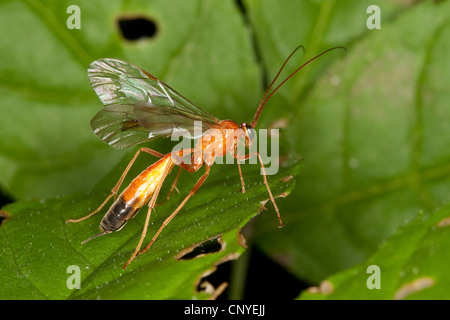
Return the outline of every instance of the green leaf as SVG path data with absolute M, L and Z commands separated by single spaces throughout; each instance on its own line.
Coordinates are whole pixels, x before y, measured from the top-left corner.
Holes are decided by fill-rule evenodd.
M 240 183 L 237 167 L 228 165 L 213 166 L 207 182 L 167 226 L 150 249 L 137 257 L 124 271 L 122 267 L 129 258 L 137 245 L 144 223 L 146 212 L 145 208 L 120 231 L 80 244 L 84 240 L 98 232 L 98 226 L 102 216 L 98 214 L 84 221 L 74 224 L 64 224 L 67 219 L 79 218 L 94 210 L 105 198 L 126 164 L 114 170 L 114 178 L 105 179 L 98 187 L 103 191 L 90 194 L 79 194 L 42 201 L 20 201 L 2 208 L 11 216 L 0 226 L 0 254 L 1 282 L 0 299 L 202 299 L 210 297 L 214 292 L 198 290 L 197 285 L 201 284 L 201 277 L 214 270 L 215 266 L 223 262 L 237 258 L 244 251 L 245 243 L 240 235 L 240 230 L 250 219 L 261 211 L 261 206 L 268 201 L 267 190 L 259 173 L 259 167 L 253 164 L 244 169 L 247 189 L 245 193 L 240 192 Z M 173 212 L 195 183 L 195 178 L 186 173 L 181 175 L 178 185 L 180 193 L 161 206 L 152 215 L 145 246 L 167 216 Z M 277 176 L 268 177 L 274 196 L 287 196 L 294 186 L 294 179 L 280 179 L 287 176 L 295 176 L 301 166 L 297 165 L 289 168 L 282 168 Z M 208 244 L 207 239 L 217 239 L 215 251 L 187 259 L 176 258 L 188 254 L 188 249 Z M 71 288 L 73 270 L 67 268 L 72 266 L 80 269 L 80 289 Z M 273 226 L 276 230 L 278 223 L 274 210 L 264 212 L 272 216 Z M 167 183 L 161 195 L 166 195 L 171 183 Z
M 306 60 L 333 46 L 347 46 L 347 53 L 334 51 L 308 65 L 273 96 L 260 118 L 259 128 L 280 127 L 280 154 L 282 158 L 304 157 L 305 167 L 293 195 L 279 204 L 286 226 L 281 232 L 274 227 L 272 214 L 262 215 L 255 226 L 256 244 L 296 276 L 317 285 L 328 276 L 364 261 L 376 251 L 380 244 L 402 226 L 415 219 L 418 211 L 431 212 L 443 201 L 448 200 L 449 166 L 448 97 L 449 69 L 448 64 L 449 2 L 423 1 L 316 0 L 290 1 L 244 0 L 244 13 L 234 1 L 150 1 L 76 1 L 81 10 L 81 30 L 71 30 L 66 27 L 68 0 L 23 1 L 3 1 L 0 5 L 0 111 L 0 189 L 19 202 L 10 207 L 24 217 L 49 205 L 49 211 L 66 210 L 73 203 L 83 205 L 66 216 L 57 216 L 61 227 L 64 219 L 83 214 L 95 208 L 118 178 L 117 164 L 124 158 L 130 158 L 133 150 L 113 150 L 97 139 L 89 127 L 89 121 L 102 106 L 86 79 L 86 68 L 94 59 L 110 57 L 126 60 L 154 74 L 201 107 L 221 119 L 230 118 L 239 122 L 251 120 L 257 103 L 262 95 L 261 77 L 269 83 L 284 60 L 297 45 L 304 45 L 306 54 L 294 56 L 283 72 L 282 78 Z M 142 15 L 154 21 L 158 30 L 154 38 L 133 42 L 124 40 L 117 25 L 118 17 Z M 35 297 L 67 297 L 74 293 L 48 294 L 34 285 L 51 278 L 11 264 L 10 269 L 20 280 L 13 284 L 18 290 Z M 25 249 L 31 243 L 17 240 L 18 245 L 0 252 L 11 262 L 11 252 L 25 252 L 17 262 L 18 266 L 30 264 L 36 256 Z M 367 7 L 374 4 L 381 8 L 381 30 L 367 30 Z M 155 141 L 149 146 L 161 152 L 169 151 L 173 146 L 165 141 Z M 140 215 L 128 226 L 135 240 L 143 221 Z M 72 243 L 77 243 L 97 231 L 93 218 L 87 224 L 91 227 Z M 134 246 L 131 239 L 128 247 L 120 247 L 125 261 Z M 29 240 L 24 219 L 16 231 Z M 185 175 L 187 191 L 197 177 Z M 92 297 L 85 287 L 78 292 L 80 297 Z M 49 229 L 54 217 L 39 227 Z M 44 204 L 27 200 L 49 198 Z M 7 221 L 3 229 L 18 216 Z M 183 288 L 193 289 L 191 282 Z
M 343 9 L 353 1 L 306 2 L 319 10 L 305 9 L 307 13 L 320 12 L 313 31 L 320 39 L 309 38 L 309 43 L 316 42 L 319 48 L 346 44 L 348 52 L 344 55 L 334 52 L 322 60 L 328 67 L 309 68 L 296 77 L 289 95 L 294 110 L 285 117 L 290 120 L 286 130 L 286 149 L 300 153 L 305 161 L 305 168 L 291 201 L 283 204 L 281 210 L 288 213 L 285 218 L 287 231 L 280 237 L 261 224 L 256 243 L 268 254 L 289 269 L 293 274 L 314 284 L 335 273 L 365 260 L 400 226 L 415 218 L 419 211 L 431 212 L 441 203 L 449 199 L 448 189 L 450 168 L 449 95 L 446 86 L 450 78 L 447 58 L 450 11 L 450 2 L 422 2 L 410 8 L 395 11 L 386 1 L 374 3 L 380 5 L 382 26 L 380 30 L 368 30 L 365 25 L 367 2 L 362 1 L 357 16 L 345 15 Z M 255 21 L 261 21 L 259 15 L 278 21 L 272 32 L 260 33 L 261 52 L 267 52 L 268 37 L 277 35 L 282 45 L 275 47 L 288 49 L 293 41 L 291 33 L 276 31 L 282 28 L 300 31 L 304 19 L 298 18 L 296 24 L 289 17 L 300 12 L 300 8 L 285 7 L 272 10 L 264 1 L 249 1 Z M 359 39 L 353 25 L 343 24 L 343 15 L 349 19 L 359 19 Z M 307 85 L 318 75 L 322 77 L 312 86 Z M 335 19 L 341 21 L 341 25 L 334 24 Z M 335 63 L 329 67 L 332 57 Z
M 317 288 L 311 288 L 300 295 L 299 299 L 435 299 L 450 299 L 448 288 L 450 281 L 447 269 L 447 263 L 450 259 L 448 247 L 450 236 L 448 230 L 450 219 L 450 205 L 447 204 L 431 215 L 420 214 L 405 226 L 399 228 L 395 234 L 391 237 L 368 259 L 363 263 L 335 275 L 326 280 Z M 372 266 L 376 266 L 377 270 L 373 271 Z M 379 288 L 373 288 L 376 283 Z

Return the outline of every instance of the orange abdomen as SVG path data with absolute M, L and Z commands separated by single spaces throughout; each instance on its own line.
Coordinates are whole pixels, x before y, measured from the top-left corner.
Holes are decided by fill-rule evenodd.
M 171 154 L 168 154 L 150 166 L 137 176 L 115 201 L 103 218 L 100 225 L 101 229 L 106 232 L 111 232 L 120 230 L 149 200 L 154 193 L 157 186 L 170 172 L 174 165 Z

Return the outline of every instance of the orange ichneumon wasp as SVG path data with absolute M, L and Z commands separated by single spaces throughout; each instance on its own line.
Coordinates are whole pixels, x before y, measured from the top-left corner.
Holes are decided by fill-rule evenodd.
M 173 151 L 165 155 L 145 147 L 140 148 L 133 157 L 109 195 L 97 209 L 86 216 L 78 219 L 69 219 L 66 223 L 85 220 L 100 211 L 113 196 L 115 200 L 101 221 L 100 226 L 101 232 L 87 239 L 83 243 L 102 235 L 121 230 L 129 219 L 133 218 L 142 207 L 148 205 L 148 210 L 141 236 L 135 250 L 123 267 L 127 267 L 137 255 L 145 252 L 151 247 L 163 229 L 175 216 L 202 185 L 208 177 L 210 169 L 216 158 L 231 154 L 237 161 L 242 188 L 245 193 L 245 185 L 239 161 L 246 160 L 256 155 L 261 165 L 261 173 L 271 201 L 274 206 L 281 228 L 283 224 L 280 213 L 268 183 L 262 159 L 258 152 L 241 156 L 237 153 L 237 146 L 240 139 L 245 139 L 245 147 L 249 149 L 255 134 L 255 127 L 266 103 L 281 86 L 306 65 L 329 51 L 344 47 L 334 47 L 326 50 L 298 67 L 274 89 L 270 91 L 288 61 L 297 50 L 304 47 L 299 46 L 289 55 L 268 87 L 259 104 L 251 123 L 238 124 L 231 120 L 220 120 L 192 103 L 165 83 L 149 73 L 129 63 L 119 60 L 107 58 L 94 61 L 89 67 L 88 74 L 92 87 L 104 105 L 103 109 L 98 112 L 91 121 L 91 126 L 95 134 L 105 142 L 115 148 L 125 148 L 160 137 L 168 137 L 178 130 L 184 130 L 190 133 L 194 132 L 194 124 L 200 121 L 203 129 L 207 129 L 193 148 Z M 164 181 L 175 165 L 180 168 L 168 194 L 175 189 L 182 168 L 191 173 L 198 171 L 204 165 L 206 170 L 173 213 L 166 219 L 145 248 L 141 250 L 142 244 L 146 236 L 151 214 Z M 146 152 L 160 159 L 144 170 L 117 196 L 121 184 L 140 152 Z

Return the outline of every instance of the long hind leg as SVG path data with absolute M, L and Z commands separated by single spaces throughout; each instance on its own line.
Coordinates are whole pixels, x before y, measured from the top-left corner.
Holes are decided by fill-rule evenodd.
M 192 149 L 183 151 L 176 151 L 171 153 L 171 161 L 164 170 L 161 174 L 158 183 L 152 196 L 148 204 L 148 210 L 146 218 L 141 236 L 137 246 L 131 257 L 129 259 L 123 266 L 124 269 L 129 265 L 140 252 L 139 251 L 146 236 L 147 231 L 150 220 L 151 212 L 156 205 L 156 201 L 157 199 L 163 183 L 170 172 L 173 166 L 180 158 L 174 157 L 181 154 L 184 155 L 184 153 L 188 154 L 192 152 Z M 172 188 L 175 188 L 175 185 L 178 178 L 179 172 L 176 179 L 175 184 L 172 184 Z M 191 169 L 187 167 L 186 169 Z
M 106 204 L 113 196 L 116 197 L 118 191 L 126 175 L 135 161 L 138 156 L 141 152 L 145 152 L 161 159 L 164 155 L 154 150 L 145 147 L 141 147 L 135 154 L 127 166 L 116 185 L 114 187 L 111 191 L 111 192 L 99 207 L 95 210 L 86 216 L 78 219 L 70 219 L 65 221 L 65 223 L 74 223 L 82 221 L 89 218 L 101 210 Z
M 170 222 L 183 207 L 190 198 L 194 195 L 204 182 L 208 176 L 209 175 L 210 167 L 206 165 L 205 172 L 200 178 L 192 189 L 186 197 L 174 212 L 165 220 L 160 228 L 154 236 L 151 241 L 144 249 L 139 252 L 139 254 L 146 252 L 152 245 L 154 243 L 161 232 Z
M 178 181 L 182 168 L 183 167 L 179 167 L 179 169 L 174 181 L 173 182 L 168 193 L 168 194 L 164 200 L 154 206 L 160 206 L 164 204 L 164 203 L 170 199 L 170 197 L 174 190 L 175 190 L 179 193 L 178 189 L 176 187 Z
M 148 204 L 148 210 L 142 233 L 139 241 L 132 255 L 127 262 L 123 266 L 124 269 L 130 264 L 139 252 L 140 249 L 145 238 L 150 220 L 151 215 L 151 211 L 154 209 L 159 193 L 164 182 L 171 169 L 173 166 L 173 161 L 166 166 L 166 167 L 159 178 L 157 185 L 153 194 Z

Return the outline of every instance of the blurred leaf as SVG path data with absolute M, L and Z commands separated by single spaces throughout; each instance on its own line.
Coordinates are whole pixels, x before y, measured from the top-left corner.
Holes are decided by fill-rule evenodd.
M 376 250 L 378 246 L 400 226 L 412 220 L 421 209 L 429 213 L 449 197 L 450 168 L 448 164 L 450 159 L 449 105 L 450 97 L 446 86 L 450 79 L 447 56 L 449 31 L 450 2 L 423 2 L 399 15 L 391 21 L 385 21 L 386 2 L 380 2 L 383 27 L 379 30 L 367 31 L 365 37 L 348 46 L 348 53 L 326 71 L 304 101 L 297 103 L 289 119 L 294 119 L 284 134 L 290 146 L 288 150 L 300 152 L 305 160 L 305 168 L 290 202 L 282 204 L 281 211 L 285 212 L 286 230 L 282 236 L 273 234 L 262 225 L 257 241 L 264 250 L 298 276 L 315 284 L 328 276 L 364 260 Z M 362 22 L 368 17 L 365 11 L 360 13 Z M 411 37 L 411 32 L 418 24 L 419 28 Z M 323 6 L 328 2 L 320 2 Z
M 300 295 L 299 299 L 434 299 L 449 299 L 450 295 L 448 289 L 450 282 L 447 263 L 450 259 L 448 247 L 450 236 L 448 229 L 450 222 L 450 205 L 447 204 L 434 213 L 426 217 L 421 213 L 405 226 L 399 228 L 397 232 L 391 237 L 365 262 L 335 275 L 323 282 L 319 288 L 311 288 Z M 378 282 L 379 288 L 368 289 L 367 283 L 371 286 Z M 377 271 L 371 270 L 370 266 L 378 267 Z
M 271 0 L 244 0 L 251 27 L 254 32 L 256 46 L 261 57 L 261 62 L 267 72 L 266 77 L 268 83 L 272 80 L 282 63 L 287 58 L 294 48 L 300 45 L 304 46 L 304 54 L 300 53 L 294 56 L 283 72 L 285 76 L 292 72 L 302 63 L 313 57 L 322 51 L 335 46 L 346 46 L 351 49 L 350 45 L 357 42 L 367 31 L 366 22 L 367 17 L 366 10 L 369 5 L 381 5 L 383 24 L 394 18 L 406 6 L 396 1 L 384 1 L 354 0 L 338 1 L 334 0 L 318 1 L 313 0 L 297 1 L 279 1 L 276 6 Z M 297 125 L 297 119 L 290 118 L 291 114 L 307 103 L 303 98 L 308 94 L 310 89 L 323 74 L 324 70 L 329 67 L 332 61 L 343 56 L 341 52 L 334 52 L 322 57 L 310 64 L 284 85 L 282 90 L 272 98 L 261 119 L 261 124 L 266 127 L 281 117 L 288 117 L 291 121 L 291 125 Z
M 91 194 L 78 194 L 45 201 L 20 201 L 2 208 L 11 215 L 0 227 L 0 256 L 1 280 L 0 299 L 194 299 L 203 299 L 211 296 L 212 292 L 197 291 L 196 287 L 200 282 L 202 275 L 214 270 L 215 265 L 238 257 L 245 248 L 239 233 L 241 228 L 261 210 L 261 203 L 268 200 L 267 190 L 259 173 L 259 166 L 251 165 L 245 171 L 247 189 L 245 194 L 240 192 L 240 180 L 235 166 L 212 166 L 210 177 L 205 184 L 163 231 L 149 251 L 139 256 L 124 270 L 122 266 L 130 257 L 138 242 L 147 212 L 146 207 L 119 232 L 103 236 L 82 245 L 81 241 L 98 232 L 98 226 L 102 216 L 99 214 L 76 224 L 64 224 L 67 219 L 81 217 L 94 210 L 103 200 L 115 182 L 112 177 L 104 180 L 99 187 L 104 191 Z M 174 211 L 195 183 L 195 179 L 186 173 L 181 176 L 178 186 L 180 194 L 173 197 L 153 213 L 144 246 L 148 243 L 165 218 Z M 287 196 L 294 186 L 294 179 L 282 180 L 285 176 L 296 175 L 300 168 L 296 166 L 280 170 L 280 176 L 268 177 L 273 194 Z M 186 260 L 175 259 L 180 253 L 193 245 L 202 243 L 211 238 L 216 238 L 223 242 L 219 251 L 202 255 Z M 81 289 L 69 289 L 66 284 L 73 272 L 68 271 L 69 266 L 80 267 Z M 118 179 L 127 162 L 114 170 L 114 179 Z M 275 230 L 278 223 L 276 215 L 270 212 Z M 171 184 L 166 183 L 166 188 L 162 190 L 161 201 Z

